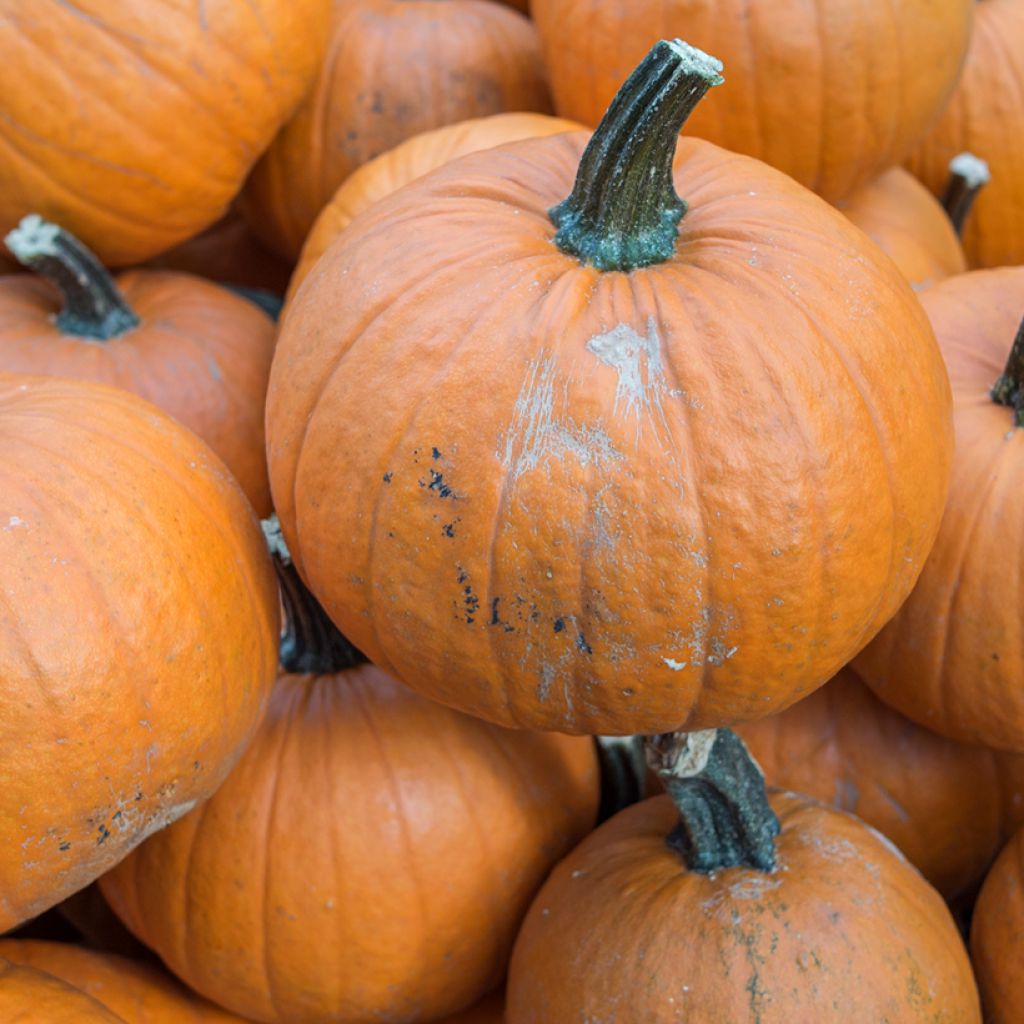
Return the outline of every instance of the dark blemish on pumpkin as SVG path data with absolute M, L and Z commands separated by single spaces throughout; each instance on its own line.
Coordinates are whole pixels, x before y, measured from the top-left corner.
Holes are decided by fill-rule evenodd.
M 443 475 L 435 470 L 429 469 L 430 477 L 429 482 L 419 481 L 419 485 L 437 493 L 442 498 L 448 498 L 450 497 L 454 500 L 458 500 L 460 496 L 444 482 Z
M 99 837 L 96 842 L 97 847 L 104 844 L 111 834 L 110 830 L 105 825 L 101 824 L 98 827 Z
M 135 797 L 135 801 L 139 801 L 143 799 L 143 792 L 138 788 Z
M 992 653 L 991 657 L 993 661 L 998 662 L 1000 661 L 1000 657 L 999 657 L 998 653 Z
M 593 653 L 592 649 L 586 640 L 583 634 L 579 633 L 576 639 L 576 646 L 579 651 L 588 655 L 592 655 Z
M 622 694 L 627 697 L 631 697 L 635 695 L 636 691 L 632 687 L 627 687 L 622 689 Z
M 444 524 L 442 527 L 442 534 L 447 537 L 451 538 L 455 536 L 455 527 L 457 523 L 461 522 L 461 518 L 457 518 L 449 523 Z
M 559 618 L 554 621 L 554 631 L 556 634 L 562 632 L 565 628 L 565 621 L 561 618 Z
M 492 626 L 501 626 L 506 634 L 515 632 L 515 627 L 508 623 L 501 620 L 499 610 L 500 597 L 494 597 L 491 603 L 491 618 L 488 624 Z
M 465 583 L 469 578 L 468 574 L 461 566 L 457 565 L 457 582 L 461 584 Z
M 442 454 L 437 447 L 432 447 L 432 458 L 435 460 L 439 460 L 442 458 Z
M 69 841 L 65 841 L 59 844 L 59 851 L 66 851 L 70 849 L 71 845 Z
M 392 480 L 393 475 L 391 471 L 384 473 L 382 479 L 385 484 L 389 484 Z
M 471 624 L 475 621 L 474 618 L 479 609 L 480 601 L 478 597 L 473 593 L 471 585 L 468 584 L 463 587 L 466 620 L 467 624 Z
M 122 811 L 118 810 L 112 816 L 112 822 L 122 817 Z
M 193 766 L 193 770 L 198 772 L 201 768 L 201 762 L 199 761 L 194 761 Z
M 388 531 L 387 533 L 387 537 L 391 539 L 395 538 L 394 537 L 394 532 L 392 531 Z

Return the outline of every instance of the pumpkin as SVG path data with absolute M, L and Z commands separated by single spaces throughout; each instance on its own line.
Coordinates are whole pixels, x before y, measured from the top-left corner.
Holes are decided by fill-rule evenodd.
M 510 966 L 506 1010 L 507 1024 L 550 1024 L 555 1021 L 613 1021 L 617 1024 L 675 1024 L 679 1021 L 727 1021 L 731 1024 L 860 1021 L 980 1024 L 978 998 L 965 948 L 943 900 L 890 844 L 856 818 L 781 790 L 767 798 L 760 773 L 733 734 L 711 730 L 684 737 L 657 737 L 651 750 L 669 794 L 637 803 L 603 824 L 555 868 L 535 899 L 517 939 Z
M 264 1022 L 362 1024 L 370 1020 L 432 1021 L 472 1004 L 501 982 L 521 917 L 551 865 L 593 826 L 598 801 L 596 756 L 589 739 L 506 731 L 431 703 L 356 658 L 291 571 L 284 589 L 290 627 L 282 643 L 283 666 L 264 725 L 226 782 L 207 803 L 148 841 L 101 881 L 103 892 L 123 921 L 193 988 L 240 1015 Z
M 966 261 L 956 230 L 942 206 L 922 184 L 902 168 L 893 168 L 858 190 L 848 199 L 837 204 L 839 209 L 891 257 L 915 290 L 919 291 L 946 277 L 966 272 Z
M 1015 569 L 1024 555 L 1024 521 L 1018 513 L 1018 495 L 1024 483 L 1024 403 L 1020 397 L 1024 379 L 1024 330 L 1019 330 L 1024 304 L 1024 267 L 972 272 L 949 279 L 921 294 L 922 303 L 935 328 L 951 377 L 955 407 L 956 448 L 951 488 L 938 536 L 914 592 L 889 624 L 856 661 L 857 671 L 882 700 L 926 727 L 957 740 L 1024 753 L 1024 639 L 1019 610 L 1024 600 L 1024 580 Z
M 926 317 L 892 262 L 840 214 L 779 171 L 686 137 L 671 171 L 680 120 L 717 76 L 718 62 L 678 42 L 659 44 L 626 85 L 590 144 L 581 132 L 527 140 L 461 158 L 395 192 L 353 221 L 300 289 L 282 323 L 268 391 L 267 430 L 272 493 L 296 566 L 340 629 L 375 662 L 430 698 L 506 726 L 596 734 L 651 733 L 666 725 L 692 728 L 765 716 L 818 687 L 875 634 L 912 588 L 941 516 L 952 441 L 948 381 Z
M 957 743 L 923 729 L 885 705 L 847 667 L 823 688 L 780 714 L 738 727 L 737 731 L 763 769 L 769 783 L 807 795 L 855 814 L 887 836 L 947 899 L 957 897 L 979 882 L 1005 839 L 1024 822 L 1024 758 Z
M 185 240 L 221 218 L 249 170 L 309 87 L 323 54 L 330 0 L 219 0 L 197 3 L 126 0 L 82 0 L 39 7 L 37 0 L 1 0 L 0 5 L 0 93 L 5 99 L 0 133 L 0 235 L 13 228 L 26 212 L 35 211 L 72 231 L 110 266 L 140 262 Z
M 155 407 L 124 391 L 75 380 L 1 375 L 0 388 L 0 592 L 5 596 L 0 623 L 0 933 L 48 908 L 110 868 L 145 837 L 183 814 L 218 787 L 262 716 L 275 673 L 279 613 L 274 578 L 257 522 L 244 496 L 221 462 L 202 442 Z
M 948 161 L 966 149 L 986 162 L 991 172 L 991 182 L 986 186 L 964 231 L 963 241 L 969 264 L 977 269 L 1024 263 L 1024 181 L 1019 170 L 1024 160 L 1024 10 L 1018 0 L 981 0 L 975 3 L 975 25 L 962 75 L 945 110 L 907 159 L 907 167 L 938 195 L 945 188 Z
M 27 940 L 0 939 L 0 958 L 47 973 L 91 997 L 98 1003 L 132 1024 L 243 1024 L 242 1019 L 207 1002 L 189 991 L 156 966 L 107 953 L 101 953 L 64 943 Z M 63 1018 L 45 1018 L 54 1022 Z
M 459 156 L 525 138 L 540 137 L 581 128 L 576 123 L 542 114 L 512 112 L 471 119 L 421 133 L 403 142 L 360 167 L 345 180 L 317 217 L 306 239 L 288 289 L 289 298 L 342 229 L 359 213 L 398 188 Z
M 686 131 L 729 149 L 762 159 L 833 202 L 848 196 L 882 172 L 902 161 L 938 114 L 953 89 L 966 52 L 976 0 L 917 0 L 848 2 L 844 0 L 781 4 L 774 0 L 633 0 L 629 4 L 587 0 L 534 0 L 532 11 L 541 39 L 557 114 L 595 125 L 623 78 L 657 39 L 683 33 L 689 42 L 720 57 L 728 70 L 728 87 L 709 99 L 688 123 Z
M 265 396 L 276 331 L 273 322 L 248 300 L 189 274 L 131 270 L 114 281 L 86 248 L 58 226 L 31 215 L 7 236 L 7 244 L 23 264 L 37 270 L 38 278 L 26 275 L 0 277 L 0 371 L 77 377 L 122 387 L 158 405 L 202 438 L 226 463 L 259 513 L 270 514 L 263 422 Z
M 1020 1018 L 1020 979 L 1024 965 L 1024 932 L 1020 926 L 1024 916 L 1024 828 L 1015 834 L 1000 854 L 985 881 L 975 906 L 970 935 L 971 953 L 987 1024 L 1016 1024 Z
M 84 993 L 41 971 L 0 959 L 0 1019 L 11 1022 L 41 1023 L 58 1022 L 62 1024 L 128 1024 L 124 1020 Z

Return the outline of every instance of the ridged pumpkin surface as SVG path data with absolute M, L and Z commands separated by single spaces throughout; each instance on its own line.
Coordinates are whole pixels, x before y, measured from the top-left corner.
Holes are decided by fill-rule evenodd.
M 431 1021 L 473 1003 L 502 980 L 517 927 L 550 866 L 593 826 L 598 804 L 596 757 L 590 740 L 503 730 L 423 700 L 370 665 L 331 676 L 281 676 L 265 724 L 228 779 L 208 803 L 151 839 L 101 881 L 102 890 L 123 921 L 193 988 L 245 1017 L 283 1024 L 363 1024 L 371 1020 Z
M 307 583 L 352 643 L 427 696 L 504 725 L 613 735 L 691 729 L 765 716 L 826 681 L 889 619 L 915 582 L 941 516 L 952 446 L 948 383 L 930 328 L 912 292 L 890 261 L 836 210 L 762 163 L 684 137 L 679 144 L 675 188 L 690 203 L 670 261 L 628 273 L 600 272 L 558 251 L 546 210 L 569 193 L 587 136 L 575 133 L 516 143 L 461 158 L 381 201 L 354 222 L 308 278 L 284 319 L 272 368 L 267 424 L 272 491 L 290 549 Z
M 278 597 L 262 534 L 243 493 L 208 447 L 157 409 L 126 392 L 78 381 L 5 375 L 0 376 L 0 653 L 0 932 L 39 913 L 109 869 L 143 838 L 188 811 L 219 785 L 262 715 L 276 667 Z
M 98 1024 L 130 1024 L 84 993 L 44 972 L 0 959 L 0 1018 L 7 1024 Z

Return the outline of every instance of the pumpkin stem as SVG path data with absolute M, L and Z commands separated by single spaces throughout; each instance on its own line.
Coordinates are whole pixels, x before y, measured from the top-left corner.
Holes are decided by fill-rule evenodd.
M 644 741 L 642 736 L 596 736 L 596 742 L 601 780 L 600 790 L 601 794 L 598 816 L 598 823 L 605 821 L 620 811 L 645 798 L 645 768 Z
M 1015 415 L 1015 426 L 1024 428 L 1024 320 L 1022 320 L 1011 348 L 1003 374 L 998 379 L 990 392 L 992 400 L 998 404 L 1013 408 Z
M 674 253 L 679 224 L 688 206 L 675 192 L 672 169 L 677 140 L 683 124 L 710 87 L 723 83 L 721 62 L 678 39 L 658 42 L 620 88 L 583 153 L 572 194 L 548 212 L 557 230 L 554 243 L 563 251 L 598 269 L 626 271 L 668 260 Z
M 284 612 L 284 623 L 279 650 L 279 662 L 284 670 L 291 673 L 333 674 L 366 662 L 367 658 L 351 644 L 336 627 L 314 595 L 305 586 L 293 564 L 276 514 L 261 522 L 277 575 Z
M 942 204 L 958 236 L 962 236 L 964 222 L 979 192 L 990 180 L 990 174 L 987 162 L 968 152 L 964 152 L 954 157 L 949 164 L 950 176 L 941 199 Z
M 680 813 L 681 821 L 666 839 L 668 845 L 682 856 L 691 871 L 707 874 L 730 867 L 743 866 L 769 872 L 775 869 L 775 838 L 780 830 L 779 822 L 767 799 L 763 774 L 740 738 L 731 730 L 723 728 L 689 733 L 668 733 L 646 738 L 647 763 L 659 776 Z

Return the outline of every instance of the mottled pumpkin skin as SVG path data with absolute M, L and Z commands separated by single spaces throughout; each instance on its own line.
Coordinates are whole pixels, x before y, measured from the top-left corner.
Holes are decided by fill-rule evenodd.
M 504 111 L 549 111 L 550 104 L 536 31 L 524 16 L 490 0 L 334 0 L 331 32 L 326 59 L 309 96 L 260 161 L 245 187 L 242 208 L 253 230 L 282 256 L 295 260 L 315 219 L 345 178 L 364 163 L 414 135 L 439 126 Z
M 971 928 L 971 955 L 984 1008 L 986 1024 L 1017 1024 L 1020 1019 L 1021 996 L 1020 983 L 1024 966 L 1024 830 L 1017 833 L 1004 848 L 985 881 L 975 906 Z
M 229 467 L 260 516 L 271 512 L 266 464 L 263 418 L 266 391 L 276 332 L 275 324 L 251 301 L 197 277 L 173 272 L 133 271 L 120 275 L 116 284 L 141 321 L 138 327 L 105 342 L 63 334 L 54 321 L 63 303 L 53 285 L 27 274 L 0 278 L 0 371 L 73 377 L 124 388 L 159 406 L 202 438 Z
M 305 241 L 288 289 L 289 297 L 293 296 L 300 283 L 344 227 L 362 211 L 402 186 L 460 156 L 525 138 L 541 137 L 582 128 L 578 123 L 544 114 L 512 112 L 471 119 L 421 133 L 403 142 L 360 167 L 345 180 L 318 216 Z
M 828 684 L 780 714 L 736 729 L 761 767 L 769 784 L 808 795 L 854 814 L 886 835 L 948 900 L 955 898 L 979 882 L 1005 839 L 1024 822 L 1024 757 L 1010 754 L 1000 755 L 983 747 L 960 744 L 922 728 L 878 700 L 850 669 L 844 669 Z
M 859 189 L 847 199 L 838 203 L 838 208 L 890 256 L 917 292 L 945 278 L 966 271 L 966 259 L 959 239 L 945 210 L 930 192 L 903 168 L 893 168 Z
M 403 188 L 359 217 L 310 273 L 284 320 L 272 368 L 267 424 L 272 491 L 290 549 L 304 578 L 346 635 L 374 660 L 429 697 L 507 726 L 622 735 L 700 728 L 765 716 L 825 682 L 880 628 L 910 591 L 933 539 L 944 500 L 952 441 L 948 381 L 930 329 L 915 297 L 892 263 L 838 212 L 772 168 L 691 138 L 681 140 L 675 185 L 690 204 L 671 261 L 630 273 L 601 273 L 558 251 L 546 210 L 570 191 L 586 135 L 574 132 L 471 154 Z
M 770 874 L 736 867 L 708 875 L 692 873 L 664 840 L 679 818 L 667 795 L 632 806 L 604 824 L 556 867 L 533 903 L 517 940 L 510 967 L 506 1013 L 508 1024 L 615 1020 L 615 1024 L 676 1024 L 682 1020 L 736 1024 L 837 1024 L 841 1021 L 937 1024 L 980 1024 L 978 998 L 966 951 L 943 900 L 891 845 L 857 819 L 792 794 L 776 793 L 770 800 L 783 825 L 777 844 L 777 870 Z
M 330 0 L 75 0 L 0 0 L 0 90 L 5 115 L 0 123 L 0 236 L 28 213 L 36 212 L 72 231 L 109 265 L 120 266 L 146 259 L 201 231 L 223 215 L 249 170 L 310 85 L 322 57 Z
M 964 70 L 950 101 L 938 122 L 918 145 L 907 162 L 907 167 L 938 195 L 947 183 L 949 160 L 966 150 L 987 161 L 992 177 L 979 194 L 965 223 L 963 243 L 970 265 L 977 268 L 1024 264 L 1024 142 L 1024 8 L 1018 0 L 981 0 L 975 3 L 975 22 Z
M 85 993 L 102 1005 L 132 1024 L 244 1024 L 243 1019 L 224 1011 L 191 992 L 156 966 L 107 953 L 100 953 L 66 943 L 26 940 L 0 939 L 0 957 L 13 963 L 43 971 Z
M 966 273 L 922 293 L 922 303 L 932 321 L 949 370 L 955 405 L 956 448 L 949 498 L 936 542 L 913 593 L 891 622 L 856 661 L 857 670 L 882 700 L 926 727 L 960 741 L 1024 752 L 1024 639 L 1019 609 L 1024 605 L 1024 578 L 1017 569 L 1024 551 L 1024 518 L 1019 513 L 1019 501 L 1024 485 L 1024 431 L 1014 429 L 1014 411 L 991 401 L 989 390 L 1001 374 L 1024 311 L 1024 267 Z
M 63 1024 L 135 1024 L 124 1020 L 84 993 L 44 972 L 0 959 L 0 1019 L 13 1024 L 47 1024 L 51 1022 Z
M 260 720 L 275 673 L 279 600 L 262 533 L 246 499 L 223 465 L 202 442 L 151 405 L 123 391 L 78 381 L 2 375 L 0 384 L 0 592 L 5 597 L 0 614 L 0 932 L 40 913 L 108 869 L 148 835 L 186 812 L 219 785 Z
M 679 37 L 722 60 L 727 83 L 707 97 L 687 123 L 685 132 L 768 162 L 833 202 L 849 195 L 882 172 L 904 160 L 951 94 L 965 55 L 976 0 L 868 0 L 852 4 L 846 0 L 781 3 L 776 0 L 632 0 L 628 3 L 609 3 L 602 0 L 535 0 L 531 9 L 540 34 L 557 114 L 595 126 L 621 83 L 657 39 Z
M 370 665 L 332 676 L 281 676 L 264 726 L 220 790 L 202 807 L 147 842 L 100 882 L 104 893 L 123 921 L 192 987 L 220 1004 L 254 1020 L 287 1024 L 362 1024 L 370 1020 L 432 1021 L 470 1005 L 502 981 L 514 937 L 530 900 L 553 863 L 593 826 L 598 801 L 596 757 L 590 740 L 503 730 L 426 701 Z

